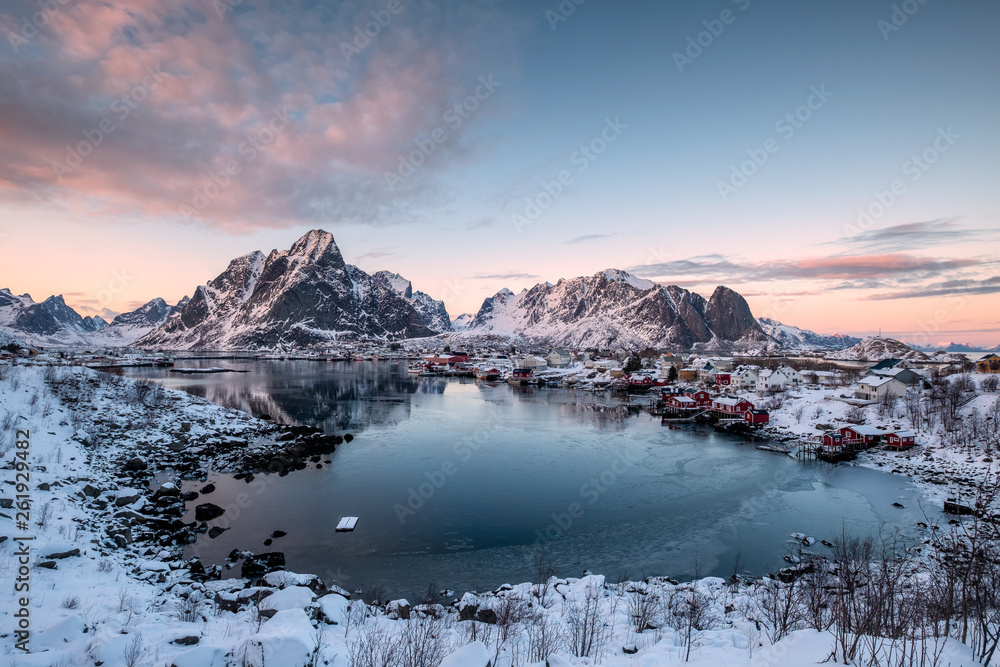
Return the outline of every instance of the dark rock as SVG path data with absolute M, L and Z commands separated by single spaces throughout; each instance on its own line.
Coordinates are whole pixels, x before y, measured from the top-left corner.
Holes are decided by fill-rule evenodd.
M 37 567 L 42 568 L 56 570 L 54 569 L 58 569 L 57 563 L 54 561 L 44 561 L 37 563 Z
M 210 521 L 225 514 L 225 510 L 217 505 L 210 503 L 207 503 L 196 506 L 195 511 L 195 517 L 197 521 Z
M 37 490 L 46 491 L 50 490 L 50 485 L 47 483 L 40 483 L 36 488 Z
M 45 558 L 50 559 L 64 559 L 70 557 L 78 557 L 81 553 L 79 547 L 69 551 L 55 553 L 45 556 Z
M 483 623 L 488 624 L 496 624 L 497 620 L 496 614 L 493 610 L 489 609 L 480 609 L 476 615 L 476 620 Z
M 86 497 L 93 498 L 97 498 L 101 493 L 100 489 L 88 484 L 83 487 L 82 492 Z
M 241 576 L 245 578 L 257 578 L 270 572 L 284 569 L 285 565 L 285 557 L 283 552 L 270 552 L 261 554 L 251 555 L 244 560 L 241 570 Z
M 187 502 L 195 499 L 199 497 L 199 493 L 195 491 L 184 491 L 180 493 L 179 498 L 183 501 Z
M 223 528 L 219 526 L 212 526 L 208 531 L 208 537 L 212 539 L 216 538 L 229 528 Z
M 902 504 L 898 502 L 891 503 L 893 507 L 903 508 L 906 507 Z
M 268 538 L 264 540 L 263 543 L 265 546 L 270 546 L 272 543 L 272 539 L 270 538 Z
M 135 457 L 131 459 L 124 465 L 123 470 L 127 472 L 135 472 L 147 470 L 148 464 L 144 460 L 138 457 Z
M 13 498 L 0 498 L 0 508 L 7 509 L 13 509 Z
M 949 499 L 944 502 L 944 506 L 943 508 L 945 513 L 956 515 L 975 515 L 975 510 L 969 506 L 958 503 L 952 499 Z
M 172 643 L 179 645 L 186 646 L 190 646 L 198 644 L 200 640 L 200 638 L 196 636 L 187 636 L 173 640 Z
M 354 438 L 353 434 L 348 433 L 343 436 L 343 440 L 348 443 L 352 442 Z
M 270 536 L 272 538 L 278 538 L 283 537 L 288 534 L 284 531 L 278 530 L 274 530 Z
M 639 648 L 635 645 L 628 645 L 623 647 L 623 653 L 631 655 L 638 653 Z
M 208 494 L 214 492 L 216 488 L 214 483 L 209 483 L 201 488 L 200 492 L 203 494 Z

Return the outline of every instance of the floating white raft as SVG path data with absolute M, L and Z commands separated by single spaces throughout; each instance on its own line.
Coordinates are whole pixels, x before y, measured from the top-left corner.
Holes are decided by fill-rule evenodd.
M 358 521 L 358 517 L 342 517 L 336 528 L 336 532 L 348 532 L 354 530 Z

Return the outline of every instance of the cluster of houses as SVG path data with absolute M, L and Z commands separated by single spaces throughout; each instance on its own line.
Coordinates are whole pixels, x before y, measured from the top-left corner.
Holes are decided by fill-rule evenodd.
M 904 449 L 915 446 L 916 435 L 908 430 L 880 429 L 874 426 L 862 425 L 844 426 L 838 430 L 830 431 L 823 435 L 823 446 L 829 448 L 865 449 L 879 445 L 884 445 L 893 449 Z
M 673 387 L 661 394 L 665 411 L 675 416 L 690 418 L 696 416 L 707 415 L 728 421 L 742 421 L 747 424 L 760 425 L 769 423 L 769 413 L 764 410 L 756 409 L 753 403 L 745 398 L 728 396 L 720 396 L 712 397 L 708 391 L 690 388 Z

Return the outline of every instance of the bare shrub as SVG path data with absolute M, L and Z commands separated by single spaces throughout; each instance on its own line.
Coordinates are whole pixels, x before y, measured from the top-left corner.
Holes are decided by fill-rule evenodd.
M 147 647 L 142 635 L 137 634 L 133 638 L 122 651 L 123 664 L 127 667 L 137 667 L 141 663 L 147 652 Z
M 351 667 L 399 667 L 402 650 L 399 637 L 394 635 L 381 625 L 377 623 L 363 625 L 358 631 L 356 639 L 348 646 L 348 657 Z
M 590 657 L 598 659 L 603 653 L 610 636 L 610 630 L 602 610 L 602 588 L 592 584 L 586 588 L 582 600 L 574 600 L 566 604 L 564 615 L 566 630 L 566 640 L 573 655 L 577 657 Z

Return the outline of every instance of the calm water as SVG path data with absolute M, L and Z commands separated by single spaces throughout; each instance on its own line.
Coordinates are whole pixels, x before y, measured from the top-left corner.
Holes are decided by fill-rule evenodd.
M 898 528 L 911 537 L 921 516 L 917 492 L 905 478 L 867 469 L 810 462 L 755 449 L 754 445 L 698 426 L 667 427 L 658 420 L 605 396 L 560 389 L 512 388 L 507 385 L 408 377 L 404 366 L 388 362 L 201 362 L 183 364 L 240 368 L 250 373 L 193 376 L 139 368 L 132 373 L 282 422 L 313 424 L 335 433 L 351 432 L 357 437 L 328 457 L 331 463 L 284 476 L 258 476 L 251 484 L 219 474 L 210 475 L 218 490 L 195 501 L 242 505 L 230 531 L 192 547 L 207 562 L 219 562 L 234 548 L 267 551 L 262 542 L 274 529 L 288 532 L 269 548 L 284 551 L 290 570 L 316 573 L 348 589 L 379 587 L 390 595 L 420 598 L 430 584 L 462 591 L 532 580 L 536 556 L 544 547 L 562 576 L 579 576 L 585 568 L 614 577 L 729 575 L 738 550 L 747 571 L 758 574 L 785 566 L 782 556 L 795 550 L 787 541 L 793 531 L 831 540 L 845 526 L 856 534 Z M 361 517 L 355 533 L 333 531 L 341 516 Z

